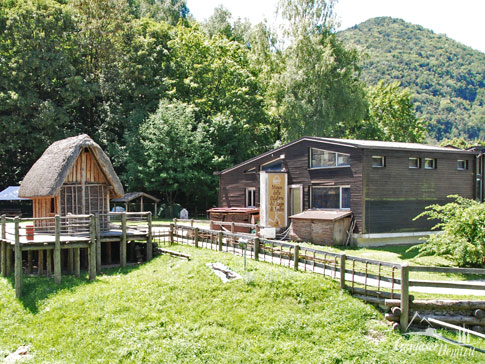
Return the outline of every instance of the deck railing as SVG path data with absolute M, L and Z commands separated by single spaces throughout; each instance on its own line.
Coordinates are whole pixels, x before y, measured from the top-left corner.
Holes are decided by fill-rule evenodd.
M 254 234 L 240 234 L 227 231 L 217 231 L 186 225 L 170 224 L 166 233 L 171 243 L 179 243 L 226 252 L 248 257 L 254 259 L 284 266 L 297 270 L 307 271 L 328 276 L 339 281 L 341 289 L 346 289 L 359 298 L 372 303 L 399 306 L 400 310 L 400 315 L 398 319 L 401 328 L 406 329 L 409 321 L 410 305 L 414 298 L 410 293 L 410 287 L 447 288 L 451 290 L 449 294 L 454 294 L 452 290 L 485 290 L 485 283 L 479 282 L 454 282 L 443 280 L 418 280 L 409 278 L 415 272 L 430 272 L 446 274 L 473 274 L 485 276 L 485 269 L 410 266 L 406 263 L 400 264 L 346 255 L 297 244 L 261 238 Z

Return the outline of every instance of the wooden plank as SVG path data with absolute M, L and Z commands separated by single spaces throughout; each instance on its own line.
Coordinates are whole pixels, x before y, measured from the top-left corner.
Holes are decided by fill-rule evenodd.
M 432 267 L 414 266 L 410 266 L 409 269 L 413 272 L 432 272 L 439 273 L 462 274 L 468 274 L 485 275 L 485 269 L 473 268 L 466 268 L 444 267 Z
M 73 248 L 74 252 L 74 274 L 76 277 L 80 277 L 80 248 Z
M 61 256 L 60 233 L 60 216 L 56 214 L 55 219 L 55 243 L 53 259 L 54 261 L 54 279 L 56 284 L 60 284 L 61 282 Z
M 121 217 L 121 221 L 122 237 L 120 243 L 120 265 L 123 267 L 127 266 L 126 265 L 126 245 L 127 241 L 126 236 L 127 235 L 126 228 L 127 228 L 126 221 L 126 214 L 122 213 Z
M 22 250 L 20 242 L 19 231 L 19 217 L 15 217 L 14 225 L 15 233 L 15 286 L 16 298 L 20 298 L 22 295 L 23 273 L 22 266 Z
M 446 281 L 439 281 L 417 280 L 410 280 L 408 285 L 415 287 L 424 287 L 447 288 L 463 289 L 474 290 L 485 290 L 485 283 L 462 281 L 458 282 Z

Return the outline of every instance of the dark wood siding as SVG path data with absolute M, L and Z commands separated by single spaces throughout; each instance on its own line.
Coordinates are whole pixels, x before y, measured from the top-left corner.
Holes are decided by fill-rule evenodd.
M 458 153 L 422 152 L 387 150 L 372 150 L 366 149 L 364 155 L 364 202 L 365 206 L 364 231 L 368 233 L 415 231 L 427 231 L 436 223 L 425 219 L 411 220 L 423 211 L 426 206 L 436 203 L 441 204 L 448 202 L 447 196 L 457 194 L 469 198 L 473 198 L 474 178 L 474 155 Z M 386 164 L 385 168 L 372 168 L 372 157 L 376 155 L 385 157 Z M 436 169 L 424 169 L 424 158 L 436 158 Z M 421 168 L 409 168 L 409 157 L 421 158 Z M 468 170 L 457 171 L 457 159 L 468 160 Z
M 362 193 L 363 189 L 362 176 L 362 150 L 357 148 L 337 145 L 307 140 L 302 140 L 301 142 L 294 144 L 220 175 L 219 207 L 244 207 L 246 203 L 245 189 L 249 187 L 256 187 L 257 208 L 259 205 L 260 198 L 259 183 L 259 171 L 261 166 L 271 161 L 278 159 L 284 154 L 283 162 L 288 174 L 288 185 L 303 185 L 303 209 L 310 209 L 310 186 L 350 186 L 351 196 L 351 208 L 356 218 L 358 228 L 363 224 L 363 214 Z M 317 169 L 309 169 L 308 153 L 311 147 L 350 154 L 350 167 L 344 167 Z M 256 168 L 256 172 L 248 173 L 252 168 Z

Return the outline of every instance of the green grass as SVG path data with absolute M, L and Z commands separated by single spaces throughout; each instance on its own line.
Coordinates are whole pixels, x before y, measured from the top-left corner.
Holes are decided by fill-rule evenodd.
M 314 274 L 293 271 L 286 268 L 248 260 L 248 271 L 244 272 L 242 258 L 228 254 L 181 246 L 171 248 L 192 255 L 191 262 L 163 255 L 140 267 L 108 270 L 93 283 L 83 278 L 64 277 L 62 285 L 56 286 L 50 278 L 25 278 L 25 295 L 19 300 L 15 299 L 11 279 L 0 278 L 0 358 L 22 345 L 31 344 L 34 356 L 31 363 L 304 363 L 456 363 L 461 361 L 469 363 L 482 363 L 485 357 L 478 353 L 459 358 L 443 353 L 443 348 L 450 350 L 457 348 L 425 337 L 403 337 L 392 331 L 375 308 L 362 302 L 339 290 L 336 281 Z M 219 261 L 243 275 L 244 279 L 223 284 L 204 264 Z

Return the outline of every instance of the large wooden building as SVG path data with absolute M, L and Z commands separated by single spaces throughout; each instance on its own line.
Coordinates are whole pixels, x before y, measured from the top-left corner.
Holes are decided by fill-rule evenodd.
M 475 197 L 483 188 L 481 181 L 476 179 L 477 152 L 422 144 L 338 139 L 314 137 L 304 137 L 218 173 L 220 182 L 219 207 L 259 207 L 261 199 L 260 174 L 272 172 L 287 174 L 287 217 L 309 209 L 334 209 L 351 210 L 356 222 L 355 232 L 360 236 L 384 237 L 398 234 L 418 236 L 420 232 L 428 232 L 434 223 L 425 219 L 413 220 L 427 205 L 447 203 L 449 195 L 456 194 L 469 198 Z
M 49 146 L 28 172 L 21 184 L 19 191 L 19 197 L 33 199 L 33 217 L 52 217 L 58 214 L 64 216 L 71 214 L 77 215 L 82 214 L 101 214 L 106 215 L 109 211 L 109 203 L 110 199 L 124 196 L 124 191 L 121 183 L 115 172 L 109 159 L 97 143 L 92 140 L 89 136 L 84 134 L 58 141 Z M 43 221 L 36 221 L 36 228 L 41 226 Z M 102 224 L 104 228 L 107 224 Z

